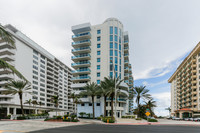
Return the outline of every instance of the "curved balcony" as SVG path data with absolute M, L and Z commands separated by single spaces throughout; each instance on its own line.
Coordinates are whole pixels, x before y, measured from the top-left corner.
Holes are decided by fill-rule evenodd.
M 88 68 L 86 69 L 80 70 L 76 70 L 72 71 L 73 76 L 74 75 L 81 74 L 88 74 L 92 71 Z
M 75 47 L 86 46 L 90 46 L 91 44 L 91 42 L 88 38 L 87 40 L 83 40 L 74 42 L 72 42 L 72 46 Z
M 91 36 L 90 32 L 84 32 L 86 33 L 75 34 L 77 35 L 72 35 L 72 40 L 75 41 L 86 39 L 90 39 L 91 37 Z
M 91 59 L 91 58 L 90 54 L 86 54 L 82 55 L 72 56 L 71 58 L 73 61 L 84 60 L 82 59 L 87 60 Z
M 15 54 L 15 50 L 8 48 L 3 48 L 5 49 L 0 49 L 0 55 L 14 55 Z
M 76 63 L 72 63 L 71 66 L 75 69 L 79 67 L 89 67 L 91 64 L 89 61 L 87 62 L 81 62 L 83 63 L 80 62 Z
M 72 53 L 75 54 L 86 53 L 90 53 L 91 52 L 91 48 L 89 47 L 79 47 L 81 48 L 72 49 Z
M 80 81 L 89 81 L 91 79 L 90 76 L 85 76 L 81 77 L 74 77 L 71 79 L 73 82 Z

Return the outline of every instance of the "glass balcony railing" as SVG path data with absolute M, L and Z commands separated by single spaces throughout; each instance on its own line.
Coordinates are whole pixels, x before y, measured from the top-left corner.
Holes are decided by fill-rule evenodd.
M 92 64 L 89 62 L 80 62 L 82 63 L 78 62 L 80 63 L 72 63 L 71 66 L 76 66 L 81 65 Z
M 127 60 L 123 61 L 126 63 L 129 63 L 129 61 Z
M 124 43 L 128 43 L 130 41 L 127 40 L 125 41 L 124 42 Z
M 91 50 L 90 47 L 80 47 L 82 48 L 72 49 L 72 52 L 75 52 L 83 50 Z
M 124 56 L 128 56 L 128 54 L 124 54 Z
M 84 54 L 86 55 L 82 55 L 72 56 L 71 59 L 83 58 L 84 57 L 91 57 L 90 54 Z
M 91 79 L 90 76 L 84 76 L 82 77 L 73 77 L 72 80 L 76 80 L 85 79 Z
M 124 49 L 130 49 L 128 47 L 124 47 Z
M 129 70 L 129 68 L 127 67 L 123 68 L 126 70 Z
M 85 72 L 91 72 L 91 71 L 88 67 L 88 69 L 76 70 L 72 71 L 72 73 Z
M 72 45 L 75 45 L 85 43 L 90 43 L 90 40 L 88 39 L 86 40 L 79 41 L 75 42 L 72 42 Z
M 126 99 L 121 98 L 117 98 L 117 101 L 126 101 Z M 106 100 L 111 100 L 111 98 L 107 98 Z M 115 98 L 112 99 L 115 100 Z
M 129 83 L 129 81 L 127 80 L 123 81 L 126 83 Z
M 72 35 L 72 38 L 75 38 L 84 36 L 88 36 L 89 35 L 90 36 L 91 35 L 90 32 L 85 32 L 87 33 L 76 34 L 78 35 Z

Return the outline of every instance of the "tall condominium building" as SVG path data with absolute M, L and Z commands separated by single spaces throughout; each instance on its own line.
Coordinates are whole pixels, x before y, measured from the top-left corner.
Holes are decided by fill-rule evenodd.
M 55 57 L 33 41 L 11 25 L 4 26 L 13 36 L 15 40 L 16 49 L 2 40 L 0 40 L 0 58 L 6 61 L 11 65 L 15 67 L 31 84 L 31 91 L 34 95 L 26 94 L 23 95 L 23 104 L 27 100 L 31 99 L 36 100 L 42 102 L 42 105 L 38 105 L 33 108 L 26 104 L 24 104 L 24 108 L 26 113 L 28 112 L 29 108 L 39 110 L 50 110 L 55 109 L 54 105 L 51 101 L 52 96 L 59 95 L 60 100 L 59 101 L 59 105 L 58 110 L 68 112 L 73 110 L 73 105 L 68 97 L 68 96 L 72 90 L 71 87 L 71 69 L 64 64 Z M 4 95 L 1 93 L 5 90 L 4 86 L 9 80 L 18 78 L 12 74 L 10 70 L 0 68 L 0 99 L 1 115 L 14 114 L 19 114 L 21 113 L 19 100 L 18 95 Z
M 192 51 L 184 60 L 179 66 L 175 72 L 170 78 L 168 81 L 171 85 L 171 115 L 174 116 L 182 118 L 191 117 L 199 117 L 200 115 L 200 43 L 197 44 L 197 45 Z
M 133 87 L 133 80 L 131 66 L 129 62 L 129 44 L 128 33 L 124 31 L 123 24 L 118 20 L 114 18 L 109 18 L 102 24 L 92 26 L 90 23 L 86 23 L 74 26 L 72 26 L 72 32 L 75 34 L 71 37 L 74 42 L 72 42 L 72 54 L 75 56 L 72 56 L 72 62 L 73 60 L 72 66 L 75 70 L 71 72 L 73 76 L 72 81 L 73 82 L 72 87 L 77 94 L 81 92 L 86 83 L 91 82 L 96 82 L 98 85 L 106 77 L 114 77 L 114 75 L 125 81 L 120 85 L 127 87 L 128 91 L 124 91 L 127 97 L 120 96 L 117 100 L 117 116 L 120 117 L 125 114 L 129 113 L 129 100 L 126 99 L 129 95 L 129 89 L 130 87 L 130 93 Z M 77 105 L 77 111 L 78 115 L 81 112 L 92 113 L 92 105 L 90 97 L 81 98 L 82 103 Z M 104 106 L 103 97 L 97 96 L 95 99 L 95 117 L 103 115 Z M 111 111 L 111 104 L 110 99 L 107 99 L 106 106 L 106 116 L 110 115 Z

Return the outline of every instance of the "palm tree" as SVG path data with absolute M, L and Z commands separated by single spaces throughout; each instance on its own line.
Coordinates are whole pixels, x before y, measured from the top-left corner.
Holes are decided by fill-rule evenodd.
M 28 100 L 26 100 L 24 104 L 29 104 L 29 116 L 30 114 L 30 107 L 32 103 L 32 100 L 30 99 Z
M 119 77 L 115 78 L 108 77 L 110 78 L 105 77 L 103 82 L 105 83 L 108 88 L 108 93 L 107 93 L 111 100 L 111 114 L 112 120 L 114 119 L 113 114 L 113 100 L 115 96 L 116 95 L 120 95 L 124 94 L 120 91 L 120 85 L 123 81 L 124 80 L 120 80 Z M 121 89 L 126 89 L 127 91 L 127 88 L 123 87 L 121 87 Z M 117 94 L 115 94 L 115 86 L 117 90 L 116 89 Z
M 14 48 L 16 48 L 15 45 L 15 40 L 12 35 L 12 34 L 5 30 L 5 29 L 0 23 L 0 37 L 2 40 L 3 41 L 9 44 Z M 7 62 L 0 58 L 0 67 L 5 69 L 9 69 L 13 72 L 11 73 L 15 73 L 19 78 L 26 80 L 26 78 L 17 70 L 11 65 L 7 63 Z
M 149 90 L 144 88 L 147 86 L 138 86 L 140 87 L 135 87 L 134 91 L 133 89 L 133 93 L 136 97 L 136 101 L 138 110 L 138 117 L 140 117 L 139 113 L 140 111 L 140 101 L 141 99 L 146 100 L 147 100 L 151 99 L 151 95 L 147 93 L 149 92 Z
M 171 112 L 171 107 L 167 107 L 169 108 L 164 109 L 169 111 L 169 116 Z
M 108 91 L 109 87 L 108 84 L 107 84 L 103 81 L 101 81 L 100 86 L 100 90 L 99 94 L 102 94 L 104 98 L 104 117 L 106 117 L 106 102 L 108 95 Z
M 99 91 L 99 87 L 96 83 L 92 82 L 93 83 L 87 83 L 85 87 L 84 88 L 85 90 L 80 93 L 80 96 L 90 96 L 92 99 L 93 113 L 93 120 L 95 118 L 95 114 L 94 103 L 94 97 L 98 95 Z
M 26 81 L 19 80 L 15 81 L 16 80 L 13 80 L 9 81 L 7 85 L 5 87 L 6 90 L 2 93 L 7 95 L 9 94 L 13 95 L 18 94 L 19 96 L 21 108 L 22 114 L 22 116 L 24 116 L 23 103 L 22 104 L 23 99 L 23 95 L 24 93 L 28 93 L 31 94 L 31 92 L 29 90 L 31 89 L 31 85 Z
M 51 98 L 51 102 L 55 104 L 54 105 L 56 108 L 56 115 L 57 117 L 57 112 L 59 104 L 59 99 L 60 101 L 59 96 L 60 95 L 56 95 Z
M 73 103 L 75 106 L 75 112 L 73 113 L 77 113 L 76 112 L 77 107 L 76 107 L 78 103 L 79 103 L 83 102 L 79 99 L 80 97 L 80 96 L 74 93 L 70 93 L 72 94 L 68 97 L 71 98 L 72 98 L 73 102 Z
M 147 108 L 149 109 L 151 117 L 152 117 L 154 113 L 153 112 L 153 107 L 158 107 L 156 105 L 156 101 L 153 101 L 153 99 L 151 99 L 146 102 L 145 103 Z
M 37 100 L 33 100 L 31 103 L 33 104 L 33 108 L 37 109 L 36 108 L 36 104 L 37 106 L 38 104 Z M 36 110 L 34 112 L 36 115 Z

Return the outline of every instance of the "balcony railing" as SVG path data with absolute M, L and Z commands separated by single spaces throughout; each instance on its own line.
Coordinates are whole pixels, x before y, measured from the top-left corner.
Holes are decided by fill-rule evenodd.
M 72 42 L 72 45 L 76 45 L 84 43 L 90 43 L 90 40 L 88 39 L 86 40 L 79 41 L 75 42 Z
M 124 43 L 128 43 L 130 41 L 125 40 L 127 41 L 124 41 Z
M 75 35 L 72 35 L 72 38 L 75 38 L 85 36 L 86 36 L 90 35 L 88 36 L 92 35 L 88 32 L 79 34 Z
M 91 79 L 91 77 L 89 76 L 85 76 L 81 77 L 73 77 L 72 80 L 76 80 L 87 79 Z
M 71 72 L 73 73 L 86 72 L 90 72 L 92 71 L 88 68 L 87 69 L 79 70 L 75 70 Z
M 90 65 L 92 63 L 88 62 L 79 63 L 81 62 L 77 63 L 71 63 L 71 66 L 75 66 L 84 65 Z
M 71 59 L 83 58 L 84 57 L 91 57 L 90 54 L 84 54 L 86 55 L 82 55 L 72 56 Z
M 72 52 L 76 52 L 86 50 L 91 50 L 90 47 L 80 47 L 82 48 L 72 49 Z

